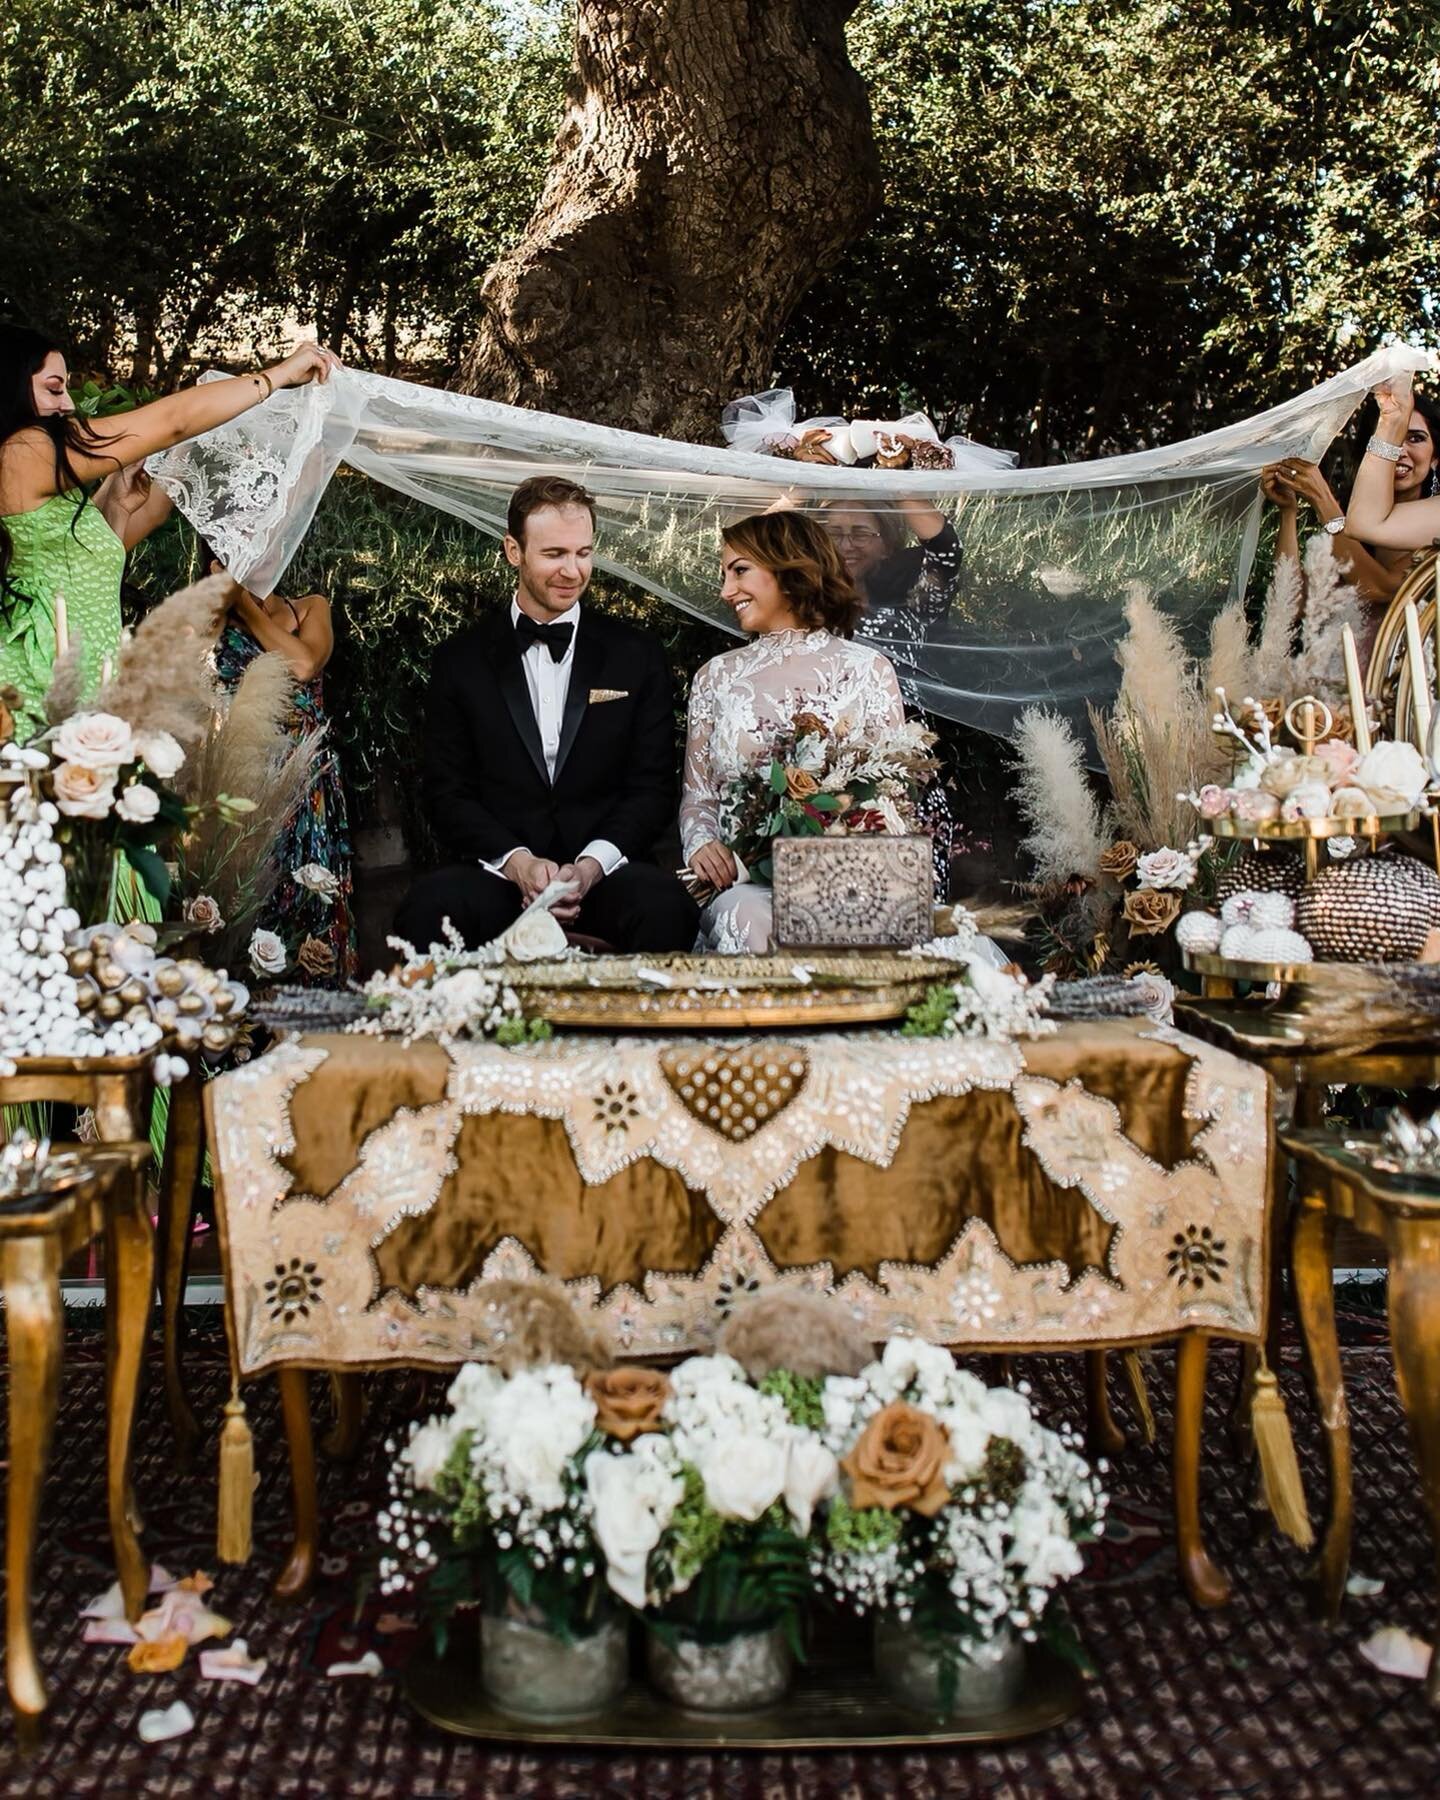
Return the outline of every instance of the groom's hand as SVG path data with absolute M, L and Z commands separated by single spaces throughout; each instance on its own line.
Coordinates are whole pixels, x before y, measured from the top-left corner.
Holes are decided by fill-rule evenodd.
M 504 863 L 503 874 L 519 888 L 524 902 L 528 906 L 559 873 L 559 867 L 554 861 L 536 856 L 523 848 L 514 852 Z
M 553 915 L 562 923 L 570 923 L 576 918 L 585 897 L 603 877 L 603 869 L 595 857 L 581 856 L 572 864 L 565 864 L 558 869 L 555 879 L 578 883 L 575 893 L 566 896 L 552 907 Z

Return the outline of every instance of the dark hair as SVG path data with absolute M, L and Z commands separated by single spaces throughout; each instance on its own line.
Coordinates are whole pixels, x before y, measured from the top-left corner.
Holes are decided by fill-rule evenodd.
M 526 522 L 531 514 L 546 507 L 583 507 L 589 512 L 593 528 L 596 514 L 594 497 L 582 486 L 563 477 L 545 476 L 527 479 L 513 491 L 507 511 L 507 533 L 519 543 L 523 543 Z
M 74 492 L 76 521 L 88 497 L 71 462 L 71 451 L 94 453 L 103 446 L 86 422 L 72 413 L 43 416 L 36 411 L 32 382 L 50 355 L 63 352 L 60 345 L 47 334 L 20 326 L 0 323 L 0 456 L 11 438 L 23 430 L 40 428 L 52 442 L 57 492 Z M 10 577 L 15 548 L 9 530 L 0 522 L 0 611 L 16 598 L 26 598 Z
M 1412 392 L 1411 407 L 1426 421 L 1432 440 L 1434 464 L 1420 497 L 1440 496 L 1440 465 L 1440 444 L 1440 401 L 1419 392 Z M 1367 398 L 1359 414 L 1359 437 L 1361 449 L 1378 425 L 1378 409 L 1372 396 Z
M 805 628 L 826 630 L 841 636 L 850 637 L 864 610 L 864 602 L 851 580 L 832 538 L 815 519 L 792 508 L 745 518 L 723 530 L 723 542 L 729 549 L 740 552 L 774 575 L 796 619 Z

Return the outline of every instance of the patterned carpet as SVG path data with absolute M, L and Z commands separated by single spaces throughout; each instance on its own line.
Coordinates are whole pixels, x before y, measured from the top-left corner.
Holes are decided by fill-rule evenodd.
M 1177 1591 L 1163 1457 L 1140 1446 L 1112 1470 L 1114 1529 L 1074 1591 L 1074 1616 L 1099 1670 L 1081 1715 L 1056 1733 L 992 1750 L 919 1754 L 536 1754 L 447 1737 L 410 1713 L 393 1676 L 414 1637 L 400 1614 L 373 1600 L 355 1615 L 355 1577 L 365 1558 L 387 1430 L 427 1404 L 420 1378 L 376 1379 L 366 1446 L 357 1465 L 324 1469 L 321 1503 L 331 1526 L 321 1589 L 309 1607 L 284 1609 L 267 1594 L 285 1539 L 288 1499 L 277 1410 L 267 1383 L 250 1395 L 263 1483 L 257 1514 L 257 1555 L 249 1570 L 217 1570 L 213 1555 L 213 1449 L 189 1479 L 175 1474 L 157 1386 L 151 1381 L 141 1422 L 137 1484 L 151 1552 L 177 1574 L 200 1566 L 218 1575 L 214 1602 L 272 1665 L 259 1688 L 202 1683 L 193 1662 L 174 1675 L 132 1676 L 119 1649 L 82 1644 L 78 1608 L 110 1581 L 100 1466 L 101 1368 L 97 1337 L 72 1334 L 37 1577 L 37 1628 L 54 1695 L 43 1747 L 27 1764 L 0 1735 L 0 1792 L 35 1799 L 103 1795 L 459 1800 L 463 1796 L 779 1799 L 827 1800 L 1080 1797 L 1169 1800 L 1231 1797 L 1424 1796 L 1440 1791 L 1438 1732 L 1418 1685 L 1377 1675 L 1355 1649 L 1375 1625 L 1394 1622 L 1431 1635 L 1433 1574 L 1404 1427 L 1379 1334 L 1358 1320 L 1345 1352 L 1359 1476 L 1356 1567 L 1386 1580 L 1380 1598 L 1349 1601 L 1343 1626 L 1331 1637 L 1307 1619 L 1299 1555 L 1254 1530 L 1243 1471 L 1225 1446 L 1220 1417 L 1233 1385 L 1234 1357 L 1218 1354 L 1212 1382 L 1213 1434 L 1206 1498 L 1213 1547 L 1236 1581 L 1236 1601 L 1221 1616 L 1192 1613 Z M 1026 1368 L 1051 1415 L 1079 1411 L 1079 1363 L 1036 1358 Z M 137 1715 L 183 1696 L 198 1720 L 189 1737 L 147 1750 L 136 1738 Z M 217 1421 L 225 1384 L 217 1337 L 193 1345 L 194 1384 L 207 1420 Z M 1294 1366 L 1285 1379 L 1314 1505 L 1320 1496 L 1318 1445 Z M 375 1647 L 387 1666 L 381 1680 L 327 1681 L 325 1665 Z M 1156 1356 L 1151 1385 L 1163 1436 L 1168 1430 L 1169 1357 Z

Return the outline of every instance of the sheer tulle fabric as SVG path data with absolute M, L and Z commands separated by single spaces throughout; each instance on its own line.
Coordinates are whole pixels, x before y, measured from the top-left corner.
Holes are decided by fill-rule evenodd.
M 912 607 L 878 608 L 868 626 L 870 643 L 889 659 L 909 696 L 935 713 L 989 730 L 1007 732 L 1019 707 L 1042 702 L 1083 720 L 1085 704 L 1112 696 L 1126 590 L 1145 583 L 1198 650 L 1213 616 L 1247 577 L 1259 530 L 1258 471 L 1285 454 L 1319 458 L 1370 387 L 1432 365 L 1429 354 L 1396 345 L 1265 413 L 1182 443 L 1122 457 L 1031 470 L 988 466 L 980 455 L 947 472 L 899 471 L 778 461 L 757 452 L 673 442 L 343 369 L 322 386 L 283 392 L 231 424 L 151 460 L 150 468 L 237 576 L 262 595 L 272 590 L 303 537 L 333 473 L 342 463 L 499 536 L 509 495 L 519 480 L 557 472 L 583 481 L 599 499 L 598 566 L 724 628 L 735 629 L 718 596 L 719 532 L 726 522 L 786 498 L 820 512 L 833 505 L 895 513 L 902 495 L 923 499 L 950 518 L 964 546 L 959 578 L 942 617 Z

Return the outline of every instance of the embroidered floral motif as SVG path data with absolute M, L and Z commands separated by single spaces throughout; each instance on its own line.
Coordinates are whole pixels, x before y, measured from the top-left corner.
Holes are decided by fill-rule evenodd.
M 618 1134 L 622 1136 L 628 1133 L 630 1125 L 640 1117 L 638 1098 L 628 1082 L 622 1079 L 613 1083 L 609 1081 L 603 1083 L 600 1092 L 594 1096 L 594 1120 L 605 1132 L 607 1137 Z
M 288 1264 L 278 1263 L 274 1266 L 274 1276 L 264 1283 L 271 1318 L 289 1324 L 297 1317 L 308 1319 L 311 1307 L 322 1304 L 321 1290 L 324 1278 L 319 1275 L 315 1262 L 302 1262 L 299 1257 L 290 1257 Z
M 1225 1240 L 1215 1238 L 1210 1226 L 1198 1227 L 1192 1223 L 1181 1233 L 1175 1233 L 1173 1241 L 1174 1247 L 1167 1254 L 1169 1274 L 1183 1288 L 1187 1285 L 1202 1290 L 1208 1280 L 1218 1284 L 1223 1278 L 1223 1271 L 1229 1267 L 1228 1260 L 1222 1253 L 1225 1249 Z

